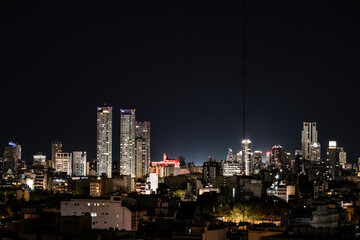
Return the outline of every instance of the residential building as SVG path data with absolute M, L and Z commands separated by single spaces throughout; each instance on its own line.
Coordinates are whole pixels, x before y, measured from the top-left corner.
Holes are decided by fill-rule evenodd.
M 58 172 L 62 172 L 68 174 L 66 175 L 71 175 L 72 173 L 71 159 L 71 155 L 70 153 L 60 152 L 61 153 L 56 153 L 55 158 L 55 171 Z
M 111 229 L 109 228 L 118 229 L 123 229 L 128 231 L 132 231 L 132 214 L 130 210 L 122 205 L 122 198 L 119 196 L 111 196 L 110 199 L 72 199 L 68 201 L 61 201 L 60 210 L 61 216 L 83 216 L 86 214 L 90 214 L 92 222 L 92 229 Z
M 78 151 L 73 151 L 72 154 L 72 176 L 86 176 L 87 167 L 86 152 Z
M 135 109 L 120 109 L 120 175 L 131 175 L 132 178 L 136 176 L 135 172 L 136 168 L 135 163 L 135 135 L 136 131 L 135 116 Z

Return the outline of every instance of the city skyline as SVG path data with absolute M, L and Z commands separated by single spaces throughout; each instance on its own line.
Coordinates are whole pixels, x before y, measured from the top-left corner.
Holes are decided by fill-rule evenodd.
M 236 152 L 240 150 L 242 138 L 242 45 L 242 2 L 232 3 L 176 3 L 172 4 L 156 3 L 111 3 L 104 5 L 74 3 L 70 9 L 66 3 L 2 3 L 3 19 L 0 23 L 5 37 L 0 40 L 2 48 L 1 67 L 1 100 L 5 117 L 1 119 L 3 127 L 0 142 L 4 147 L 10 140 L 22 144 L 24 158 L 30 161 L 33 155 L 40 151 L 50 157 L 50 144 L 55 139 L 61 140 L 64 145 L 64 152 L 87 151 L 87 158 L 90 162 L 96 158 L 96 116 L 93 110 L 104 103 L 114 107 L 113 150 L 113 161 L 120 159 L 118 147 L 120 143 L 119 109 L 137 109 L 139 121 L 150 121 L 152 134 L 151 160 L 161 160 L 163 151 L 172 156 L 184 155 L 187 160 L 201 164 L 210 155 L 218 160 L 225 159 L 228 146 Z M 248 2 L 246 118 L 246 138 L 252 140 L 254 149 L 266 152 L 279 143 L 289 153 L 301 148 L 301 122 L 317 122 L 323 154 L 328 140 L 335 140 L 344 147 L 349 161 L 355 162 L 360 155 L 356 138 L 360 130 L 360 112 L 355 106 L 359 105 L 357 86 L 360 49 L 358 43 L 360 39 L 358 28 L 360 5 L 356 3 L 346 3 L 335 1 L 297 2 L 293 4 L 283 1 L 271 3 L 267 1 Z

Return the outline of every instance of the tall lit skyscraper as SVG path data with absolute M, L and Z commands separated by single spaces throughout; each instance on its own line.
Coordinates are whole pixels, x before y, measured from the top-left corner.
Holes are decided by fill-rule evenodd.
M 150 122 L 144 121 L 146 122 L 136 122 L 136 127 L 135 148 L 135 161 L 136 177 L 141 177 L 146 175 L 149 173 L 150 165 Z
M 73 151 L 72 154 L 72 176 L 86 176 L 86 152 L 78 151 Z
M 302 155 L 303 159 L 308 160 L 310 160 L 312 163 L 321 161 L 320 160 L 320 156 L 321 152 L 320 151 L 321 147 L 319 142 L 318 141 L 318 132 L 316 129 L 316 122 L 304 122 L 303 124 L 302 139 Z
M 56 159 L 56 155 L 57 153 L 61 153 L 62 151 L 62 143 L 58 140 L 56 140 L 52 142 L 52 151 L 50 167 L 54 169 L 55 169 Z
M 245 175 L 248 176 L 252 175 L 253 173 L 253 160 L 252 145 L 251 141 L 248 139 L 246 139 L 242 141 L 242 161 L 245 165 Z
M 112 107 L 98 107 L 97 110 L 97 160 L 96 158 L 97 166 L 97 174 L 101 176 L 104 172 L 108 178 L 112 178 L 112 120 Z
M 135 109 L 120 109 L 120 175 L 131 175 L 131 177 L 135 177 L 136 175 L 135 171 L 136 167 L 135 160 L 135 133 L 136 129 L 135 118 Z

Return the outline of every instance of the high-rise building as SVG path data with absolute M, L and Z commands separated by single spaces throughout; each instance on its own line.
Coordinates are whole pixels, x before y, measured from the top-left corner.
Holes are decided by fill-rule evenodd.
M 309 160 L 313 163 L 316 162 L 320 162 L 320 158 L 321 150 L 320 152 L 321 147 L 319 142 L 318 141 L 318 132 L 316 128 L 316 122 L 304 122 L 303 124 L 302 139 L 302 153 L 303 159 L 308 160 Z
M 78 151 L 73 151 L 72 154 L 72 176 L 86 176 L 87 174 L 87 169 L 86 152 Z
M 96 161 L 97 165 L 97 173 L 99 176 L 105 173 L 107 177 L 110 178 L 112 177 L 112 120 L 113 122 L 112 113 L 112 107 L 98 107 L 97 110 L 97 157 Z
M 55 158 L 55 171 L 58 172 L 63 172 L 70 176 L 72 174 L 71 163 L 71 154 L 69 153 L 62 152 L 60 153 L 56 153 Z
M 203 163 L 203 178 L 206 183 L 211 183 L 217 176 L 221 176 L 222 174 L 221 164 L 219 163 L 214 159 L 210 157 L 209 156 L 209 161 Z
M 342 148 L 338 147 L 336 141 L 329 141 L 329 146 L 327 150 L 326 169 L 327 180 L 337 180 L 339 176 L 340 165 L 339 152 L 340 154 Z
M 62 143 L 58 140 L 56 140 L 52 142 L 52 153 L 50 167 L 54 169 L 55 169 L 56 161 L 56 155 L 57 153 L 61 153 L 62 151 Z
M 135 170 L 136 169 L 135 162 L 135 133 L 136 129 L 135 118 L 135 109 L 121 109 L 120 112 L 120 175 L 131 175 L 131 177 L 136 177 Z
M 253 154 L 251 150 L 252 150 L 252 144 L 250 140 L 249 139 L 246 139 L 242 140 L 242 161 L 245 165 L 245 175 L 248 176 L 252 175 L 253 173 Z
M 150 164 L 150 122 L 144 121 L 146 122 L 136 122 L 136 127 L 135 148 L 135 167 L 136 177 L 141 177 L 149 174 Z
M 46 166 L 46 156 L 41 153 L 39 153 L 33 156 L 33 165 L 39 165 Z
M 339 150 L 339 163 L 343 169 L 347 168 L 345 167 L 347 162 L 346 155 L 346 153 L 342 147 L 340 147 Z
M 278 145 L 274 145 L 276 146 L 272 147 L 271 156 L 271 161 L 273 165 L 274 165 L 276 169 L 281 169 L 281 168 L 286 166 L 286 155 L 284 151 L 282 146 Z
M 258 173 L 261 169 L 263 165 L 262 158 L 262 151 L 254 151 L 254 156 L 253 154 L 254 162 L 254 169 L 255 173 Z

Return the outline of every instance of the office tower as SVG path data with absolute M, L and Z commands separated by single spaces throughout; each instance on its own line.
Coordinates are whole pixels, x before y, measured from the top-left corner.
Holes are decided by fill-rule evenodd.
M 63 172 L 68 174 L 66 175 L 70 175 L 72 174 L 71 163 L 71 154 L 69 153 L 62 152 L 60 153 L 56 153 L 55 158 L 55 171 L 58 172 Z
M 62 143 L 58 140 L 56 140 L 52 142 L 52 151 L 50 167 L 54 169 L 55 169 L 56 159 L 56 155 L 57 153 L 61 153 L 62 151 Z
M 302 139 L 302 155 L 305 160 L 309 160 L 312 162 L 310 163 L 319 162 L 320 160 L 320 156 L 321 152 L 320 151 L 321 147 L 319 142 L 318 141 L 318 132 L 316 129 L 316 122 L 304 122 L 303 124 Z
M 248 139 L 246 139 L 242 141 L 242 162 L 244 163 L 245 167 L 245 175 L 248 176 L 252 175 L 253 173 L 253 154 L 251 150 L 252 148 L 252 144 L 250 140 Z
M 203 178 L 206 183 L 211 183 L 217 176 L 221 176 L 222 174 L 221 164 L 219 163 L 214 159 L 210 157 L 209 156 L 209 161 L 203 163 Z
M 97 160 L 96 158 L 97 175 L 105 174 L 108 178 L 112 178 L 112 123 L 113 119 L 112 112 L 112 107 L 98 107 L 97 110 Z
M 18 159 L 16 151 L 16 144 L 12 142 L 10 142 L 9 141 L 8 146 L 5 147 L 4 156 L 2 164 L 2 170 L 5 175 L 11 175 L 15 176 L 17 173 L 17 167 Z
M 41 153 L 37 153 L 39 154 L 33 155 L 33 165 L 39 165 L 46 166 L 46 156 Z
M 276 146 L 272 147 L 271 156 L 271 161 L 273 165 L 274 165 L 276 169 L 281 169 L 281 168 L 286 166 L 286 155 L 284 151 L 282 146 L 278 145 L 274 145 Z
M 136 177 L 142 177 L 149 174 L 150 164 L 150 122 L 144 121 L 146 122 L 136 122 L 136 127 L 135 148 L 135 167 Z
M 120 111 L 120 175 L 131 175 L 131 177 L 135 177 L 135 133 L 136 129 L 135 120 L 135 109 L 130 109 L 126 110 L 122 109 Z
M 295 174 L 299 174 L 303 172 L 304 172 L 303 164 L 302 151 L 303 150 L 295 150 L 295 162 L 293 167 L 293 171 Z
M 337 142 L 335 141 L 329 141 L 329 146 L 327 150 L 326 168 L 327 178 L 329 180 L 337 180 L 337 179 L 339 175 L 340 164 L 339 163 L 339 154 L 341 150 L 341 148 L 337 147 Z
M 73 151 L 72 154 L 72 176 L 86 176 L 87 174 L 87 169 L 86 152 L 78 151 Z

